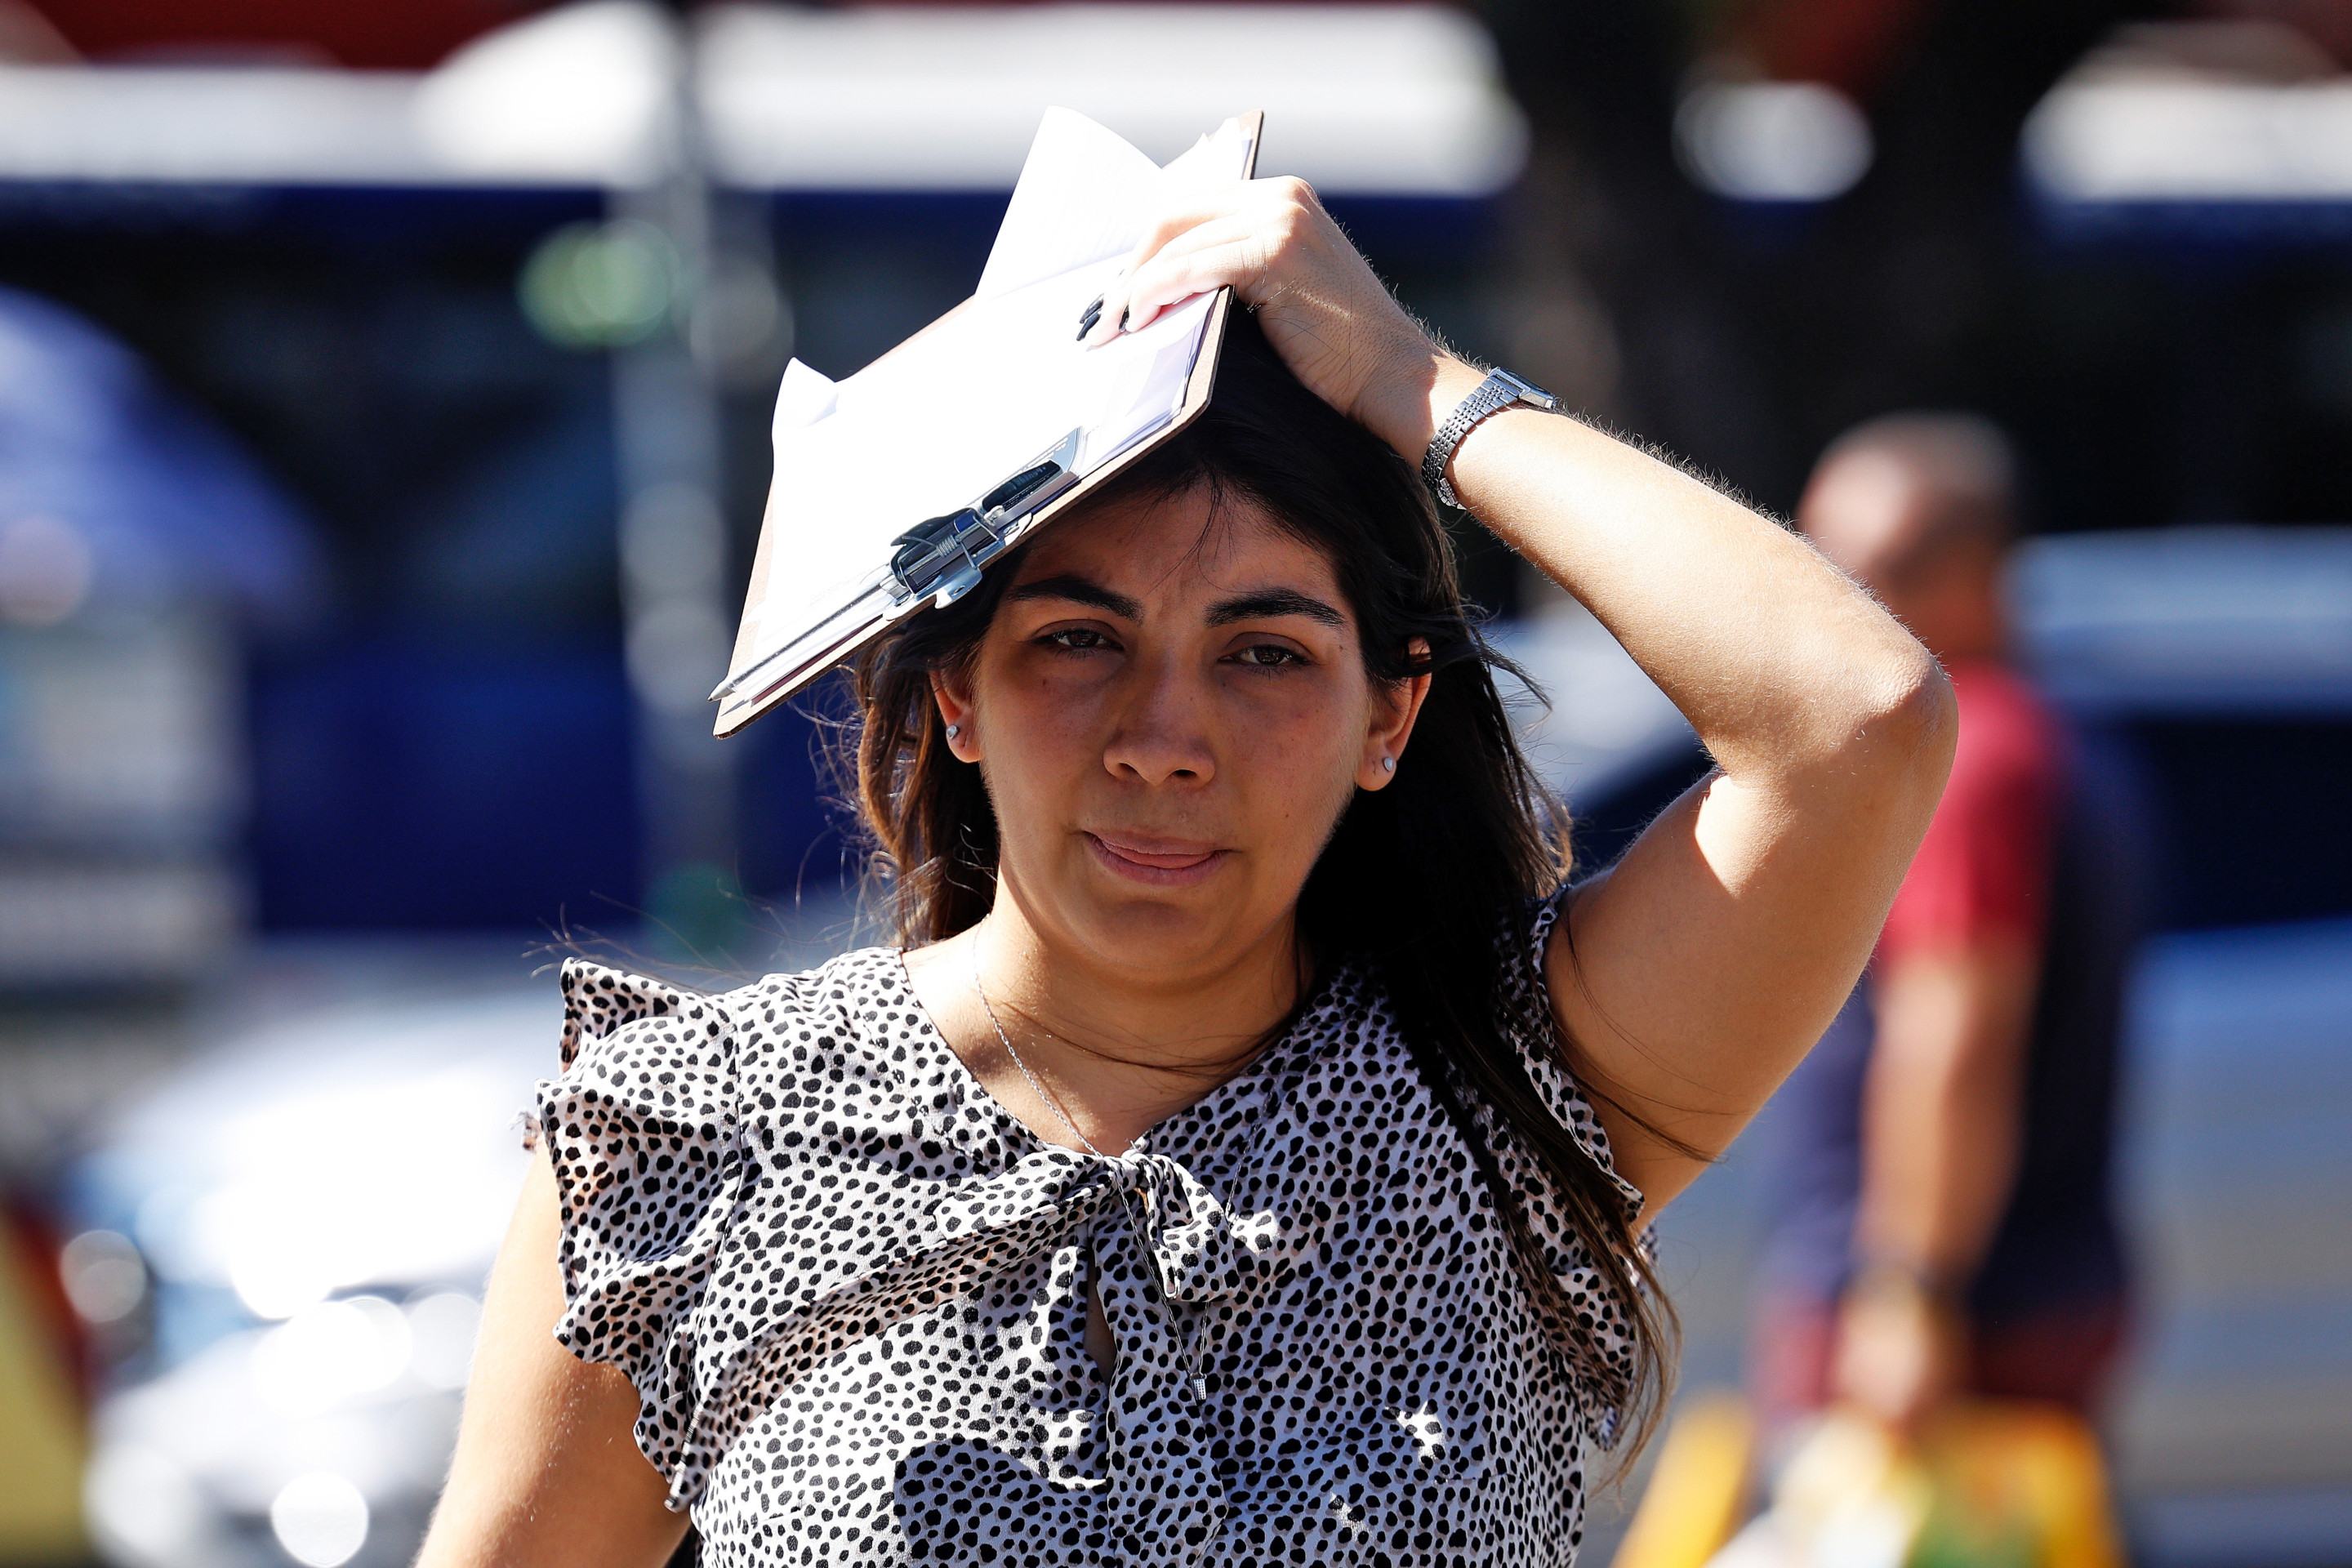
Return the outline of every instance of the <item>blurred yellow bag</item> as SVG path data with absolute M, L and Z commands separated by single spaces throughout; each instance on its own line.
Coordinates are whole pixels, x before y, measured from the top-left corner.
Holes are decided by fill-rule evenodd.
M 37 1306 L 33 1272 L 4 1213 L 0 1213 L 0 1563 L 19 1563 L 82 1562 L 89 1550 L 82 1516 L 80 1477 L 86 1456 L 86 1433 L 79 1400 Z
M 1974 1554 L 2006 1535 L 2021 1542 L 2028 1553 L 2021 1561 L 2049 1568 L 2120 1568 L 2124 1557 L 2112 1514 L 2105 1463 L 2096 1437 L 2077 1415 L 2062 1406 L 2006 1402 L 1966 1405 L 1954 1411 L 1929 1447 L 1932 1507 L 1911 1560 L 1913 1568 L 1957 1568 L 1993 1559 Z
M 1746 1402 L 1736 1394 L 1714 1390 L 1685 1396 L 1659 1441 L 1649 1480 L 1613 1561 L 1613 1568 L 1702 1568 L 1730 1539 L 1747 1516 L 1757 1436 Z
M 1765 1510 L 1743 1525 L 1759 1462 L 1755 1427 L 1743 1401 L 1721 1393 L 1686 1405 L 1665 1434 L 1648 1484 L 1613 1568 L 2121 1568 L 2122 1555 L 2111 1515 L 2103 1460 L 2095 1436 L 2069 1410 L 2015 1403 L 1972 1403 L 1957 1406 L 1925 1436 L 1916 1452 L 1906 1451 L 1866 1417 L 1833 1412 L 1815 1423 L 1780 1468 Z

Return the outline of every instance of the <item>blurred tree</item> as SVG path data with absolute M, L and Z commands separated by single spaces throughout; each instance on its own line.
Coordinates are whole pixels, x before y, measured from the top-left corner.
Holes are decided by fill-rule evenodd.
M 1982 397 L 1990 328 L 2020 321 L 2015 189 L 2019 128 L 2053 83 L 2117 21 L 2166 9 L 2141 0 L 1690 0 L 1679 7 L 1610 5 L 1595 0 L 1486 0 L 1481 9 L 1498 37 L 1507 82 L 1529 116 L 1534 142 L 1513 251 L 1516 346 L 1538 379 L 1548 370 L 1584 405 L 1726 475 L 1785 515 L 1813 455 L 1839 428 L 1899 401 Z M 1860 183 L 1821 212 L 1796 216 L 1763 241 L 1735 245 L 1726 212 L 1695 186 L 1677 158 L 1675 116 L 1694 76 L 1735 68 L 1752 75 L 1825 82 L 1854 100 L 1868 123 L 1874 156 Z

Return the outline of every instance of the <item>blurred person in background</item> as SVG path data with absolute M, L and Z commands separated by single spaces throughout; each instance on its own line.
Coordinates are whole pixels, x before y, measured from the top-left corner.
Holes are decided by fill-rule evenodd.
M 2092 735 L 2073 729 L 2015 662 L 2002 595 L 2003 562 L 2020 515 L 2016 455 L 2000 430 L 1974 415 L 1914 412 L 1883 416 L 1849 430 L 1821 458 L 1801 501 L 1799 526 L 1834 561 L 1867 586 L 1936 654 L 1954 682 L 1961 728 L 1951 779 L 1853 996 L 1786 1087 L 1773 1171 L 1772 1225 L 1751 1352 L 1751 1379 L 1768 1432 L 1785 1442 L 1801 1417 L 1835 1403 L 1859 1408 L 1911 1436 L 1957 1396 L 2056 1402 L 2095 1422 L 2126 1339 L 2129 1269 L 2111 1192 L 2117 1033 L 2141 896 L 2129 791 Z

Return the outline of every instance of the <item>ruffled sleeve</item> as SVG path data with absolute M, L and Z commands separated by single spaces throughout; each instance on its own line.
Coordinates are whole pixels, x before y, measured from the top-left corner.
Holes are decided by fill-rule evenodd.
M 1546 948 L 1569 891 L 1565 886 L 1517 910 L 1501 939 L 1507 963 L 1499 994 L 1505 1034 L 1515 1045 L 1539 1099 L 1617 1194 L 1628 1223 L 1638 1222 L 1646 1202 L 1643 1193 L 1618 1172 L 1606 1132 L 1561 1053 L 1545 964 Z M 1635 1365 L 1633 1309 L 1626 1302 L 1607 1299 L 1608 1282 L 1590 1259 L 1579 1257 L 1563 1277 L 1573 1300 L 1591 1295 L 1601 1308 L 1593 1313 L 1593 1333 L 1601 1362 L 1591 1368 L 1584 1405 L 1588 1435 L 1603 1449 L 1614 1448 Z M 1644 1260 L 1654 1260 L 1657 1240 L 1654 1224 L 1639 1226 L 1634 1244 Z
M 683 1513 L 700 1494 L 714 1458 L 701 1447 L 699 1419 L 705 1391 L 698 1385 L 698 1311 L 737 1212 L 744 1169 L 736 1113 L 735 1030 L 723 999 L 575 957 L 561 965 L 560 1077 L 537 1082 L 526 1143 L 548 1145 L 558 1188 L 562 1227 L 557 1249 L 566 1305 L 553 1330 L 557 1342 L 582 1362 L 618 1366 L 642 1395 L 634 1435 L 644 1455 L 670 1483 L 667 1507 Z

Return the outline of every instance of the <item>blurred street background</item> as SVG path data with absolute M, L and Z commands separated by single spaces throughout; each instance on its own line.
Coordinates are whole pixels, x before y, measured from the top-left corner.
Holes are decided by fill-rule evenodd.
M 447 1458 L 480 1284 L 526 1167 L 512 1121 L 557 1056 L 553 942 L 601 942 L 691 982 L 798 967 L 854 941 L 854 850 L 798 711 L 715 742 L 705 695 L 723 672 L 770 477 L 769 416 L 787 357 L 845 376 L 969 292 L 1043 109 L 1079 109 L 1164 162 L 1231 112 L 1266 111 L 1259 173 L 1303 174 L 1403 300 L 1468 353 L 1511 366 L 1612 427 L 1660 443 L 1785 519 L 1833 437 L 1889 409 L 1969 409 L 2010 433 L 2029 482 L 2007 592 L 2025 661 L 2053 701 L 2136 759 L 2157 847 L 2151 935 L 2133 963 L 2120 1059 L 2118 1190 L 2140 1271 L 2139 1320 L 2107 1436 L 2132 1560 L 2199 1568 L 2352 1563 L 2352 5 L 2323 0 L 1505 0 L 1447 5 L 835 5 L 455 0 L 320 7 L 278 0 L 0 0 L 0 1564 L 399 1564 L 412 1559 Z M 1686 726 L 1594 621 L 1465 525 L 1470 583 L 1554 700 L 1530 731 L 1596 865 L 1706 765 Z M 1740 1382 L 1772 1110 L 1663 1226 L 1692 1392 Z M 1640 1480 L 1592 1502 L 1585 1560 L 1608 1563 Z

